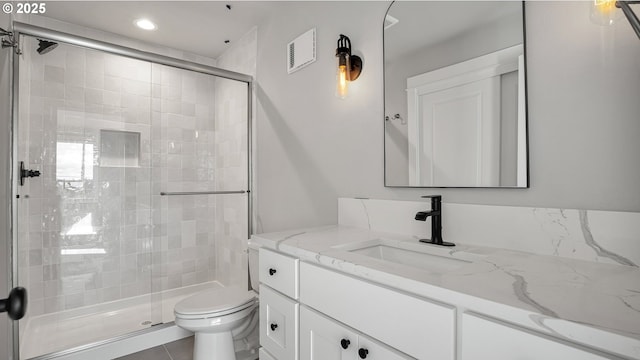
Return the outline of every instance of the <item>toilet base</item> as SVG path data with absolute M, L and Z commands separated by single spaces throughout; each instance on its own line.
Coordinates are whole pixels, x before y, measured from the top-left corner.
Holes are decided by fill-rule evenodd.
M 234 343 L 232 335 L 230 331 L 215 333 L 208 333 L 196 332 L 195 334 L 193 360 L 236 360 L 235 354 Z

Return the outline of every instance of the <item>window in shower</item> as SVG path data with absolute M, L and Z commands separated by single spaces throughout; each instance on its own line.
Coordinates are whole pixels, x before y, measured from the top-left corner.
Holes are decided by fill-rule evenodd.
M 61 141 L 57 142 L 56 153 L 56 177 L 57 181 L 66 182 L 77 182 L 81 184 L 86 180 L 93 180 L 93 159 L 94 145 L 82 142 L 65 142 Z

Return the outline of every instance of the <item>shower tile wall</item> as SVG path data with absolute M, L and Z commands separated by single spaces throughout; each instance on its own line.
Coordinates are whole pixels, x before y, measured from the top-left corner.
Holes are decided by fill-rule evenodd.
M 149 250 L 151 225 L 150 168 L 150 65 L 145 63 L 64 45 L 43 56 L 35 54 L 36 41 L 27 37 L 24 47 L 26 51 L 20 69 L 19 160 L 24 161 L 27 168 L 41 170 L 42 176 L 26 180 L 25 186 L 18 189 L 21 198 L 18 204 L 19 264 L 19 282 L 28 288 L 30 296 L 30 316 L 60 311 L 141 294 L 150 290 L 150 255 Z M 101 166 L 100 142 L 101 130 L 125 131 L 140 136 L 136 151 L 139 163 L 137 167 L 113 167 Z
M 214 92 L 216 79 L 209 75 L 153 64 L 152 115 L 152 143 L 154 223 L 154 290 L 164 290 L 216 280 L 216 254 L 215 231 L 216 200 L 214 195 L 172 196 L 159 196 L 160 192 L 177 192 L 210 191 L 216 189 L 215 122 L 215 101 Z
M 219 174 L 217 186 L 217 190 L 233 190 L 246 189 L 247 183 L 247 102 L 247 84 L 223 79 L 216 79 L 215 90 L 216 137 L 216 168 Z M 247 281 L 247 246 L 248 232 L 246 215 L 247 211 L 247 196 L 218 196 L 216 206 L 217 211 L 215 220 L 217 252 L 217 267 L 218 281 L 224 284 L 237 284 Z M 255 76 L 256 72 L 257 42 L 257 29 L 253 28 L 217 59 L 217 66 L 225 69 Z
M 20 71 L 19 157 L 28 168 L 42 171 L 42 177 L 29 179 L 18 190 L 21 196 L 18 205 L 19 283 L 28 288 L 30 297 L 30 316 L 61 311 L 216 279 L 215 239 L 216 198 L 210 197 L 159 197 L 159 191 L 206 190 L 215 187 L 214 82 L 213 77 L 147 63 L 62 44 L 43 57 L 35 53 L 36 41 L 26 37 Z M 123 144 L 138 155 L 137 164 L 128 160 L 118 164 L 102 162 L 105 149 L 100 140 L 101 130 L 112 130 L 111 135 L 122 133 L 122 139 L 111 143 Z M 139 148 L 130 140 L 139 137 Z

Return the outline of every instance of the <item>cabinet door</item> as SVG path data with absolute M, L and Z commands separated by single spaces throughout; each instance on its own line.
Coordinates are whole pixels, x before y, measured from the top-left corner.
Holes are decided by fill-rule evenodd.
M 463 317 L 462 334 L 462 352 L 461 360 L 480 360 L 484 359 L 499 360 L 603 360 L 608 358 L 589 351 L 551 340 L 545 337 L 537 335 L 470 314 L 464 313 Z
M 352 360 L 357 359 L 357 355 L 358 339 L 357 335 L 346 328 L 307 308 L 301 306 L 300 311 L 300 360 Z
M 413 359 L 383 344 L 365 336 L 323 315 L 305 307 L 301 307 L 300 312 L 300 360 L 356 360 L 360 359 L 375 360 L 402 360 Z
M 275 360 L 264 348 L 260 348 L 259 353 L 259 359 L 262 360 Z
M 266 286 L 260 284 L 260 344 L 274 357 L 279 360 L 296 360 L 298 352 L 298 304 L 285 296 L 280 294 Z

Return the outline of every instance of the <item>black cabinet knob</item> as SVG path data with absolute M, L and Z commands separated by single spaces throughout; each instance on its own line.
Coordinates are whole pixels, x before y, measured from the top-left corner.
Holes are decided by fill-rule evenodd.
M 270 324 L 270 327 L 272 331 L 275 331 L 278 327 L 278 325 L 274 323 Z
M 269 271 L 269 275 L 272 276 L 276 273 L 276 269 L 270 268 Z
M 361 359 L 365 359 L 367 356 L 369 352 L 368 350 L 364 348 L 360 348 L 358 351 L 358 354 Z
M 345 349 L 347 349 L 348 348 L 350 344 L 350 340 L 346 339 L 342 339 L 340 343 L 342 348 Z

